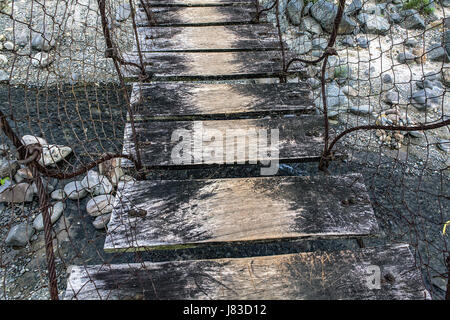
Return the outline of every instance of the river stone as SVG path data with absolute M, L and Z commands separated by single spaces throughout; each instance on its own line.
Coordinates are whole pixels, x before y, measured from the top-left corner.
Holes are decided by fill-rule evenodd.
M 311 7 L 310 11 L 311 15 L 321 24 L 322 28 L 331 33 L 334 28 L 334 21 L 338 11 L 338 7 L 334 4 L 325 0 L 319 0 Z M 353 32 L 357 26 L 356 22 L 345 14 L 344 14 L 340 25 L 338 30 L 338 34 L 349 34 Z
M 87 191 L 92 193 L 95 195 L 108 194 L 112 192 L 113 190 L 113 186 L 106 176 L 100 174 L 93 170 L 90 170 L 86 176 L 81 182 L 81 184 L 85 187 Z
M 298 54 L 305 54 L 309 52 L 312 48 L 312 43 L 308 35 L 302 35 L 296 39 L 296 42 L 299 44 L 296 46 L 296 50 Z
M 8 41 L 4 43 L 3 44 L 4 49 L 8 50 L 9 51 L 14 51 L 15 49 L 14 43 L 10 42 L 12 41 Z
M 44 68 L 50 65 L 53 61 L 53 59 L 48 53 L 44 52 L 39 52 L 32 57 L 32 64 L 35 68 L 36 67 Z
M 400 12 L 401 20 L 400 24 L 403 28 L 408 29 L 425 29 L 425 22 L 424 20 L 416 10 L 412 9 L 408 9 Z
M 446 139 L 439 139 L 437 144 L 438 148 L 447 153 L 450 153 L 450 140 Z
M 46 166 L 58 163 L 68 156 L 68 155 L 72 153 L 72 148 L 71 148 L 67 146 L 57 145 L 45 145 L 47 146 L 43 146 L 43 155 L 39 161 L 40 164 Z
M 400 96 L 398 92 L 396 91 L 390 90 L 392 91 L 387 92 L 384 98 L 384 102 L 385 102 L 388 104 L 399 104 L 400 100 Z
M 445 62 L 449 62 L 450 60 L 449 56 L 445 48 L 439 44 L 436 44 L 436 43 L 429 46 L 427 52 L 427 56 L 429 60 L 434 61 Z
M 61 216 L 62 215 L 65 208 L 65 204 L 62 202 L 56 202 L 56 203 L 48 207 L 48 212 L 51 216 L 51 223 L 54 224 Z M 42 212 L 34 219 L 33 226 L 36 231 L 40 231 L 44 230 L 44 224 Z
M 302 20 L 302 13 L 304 5 L 303 0 L 291 0 L 288 4 L 286 8 L 288 18 L 291 23 L 296 26 L 300 25 L 300 24 Z
M 405 63 L 407 64 L 414 63 L 416 58 L 417 58 L 414 54 L 407 52 L 401 52 L 403 53 L 399 53 L 397 57 L 397 61 L 400 63 Z
M 73 200 L 80 199 L 84 198 L 88 193 L 88 192 L 84 186 L 82 185 L 81 181 L 74 181 L 65 185 L 64 190 L 65 194 L 69 197 L 68 198 Z
M 16 172 L 20 167 L 17 161 L 18 160 L 10 160 L 5 158 L 1 158 L 3 159 L 0 159 L 0 178 L 10 177 L 14 176 Z
M 122 22 L 128 19 L 129 18 L 131 13 L 130 4 L 126 3 L 119 6 L 116 13 L 116 21 L 118 22 Z
M 51 194 L 51 198 L 55 200 L 62 200 L 66 198 L 66 195 L 63 189 L 56 189 L 58 190 L 54 190 Z
M 312 34 L 320 35 L 323 31 L 321 25 L 313 18 L 309 16 L 308 16 L 301 18 L 300 26 L 301 30 L 303 30 L 311 33 Z
M 54 187 L 50 182 L 49 184 L 45 178 L 41 178 L 44 188 L 46 188 L 46 192 L 49 193 L 53 192 L 54 191 Z M 39 192 L 37 186 L 35 182 L 32 183 L 33 192 L 38 195 L 39 195 Z
M 108 213 L 108 214 L 97 216 L 93 222 L 93 226 L 98 230 L 106 228 L 106 227 L 109 222 L 111 217 L 111 213 Z
M 348 15 L 354 15 L 358 13 L 363 8 L 363 4 L 361 0 L 354 0 L 345 8 L 344 13 L 346 13 Z
M 348 110 L 352 113 L 358 115 L 366 115 L 370 114 L 373 110 L 373 108 L 368 105 L 363 105 L 359 106 L 355 105 L 351 105 Z
M 10 75 L 6 72 L 4 70 L 0 70 L 0 82 L 8 82 L 10 77 Z
M 40 51 L 49 51 L 55 46 L 56 42 L 54 38 L 49 34 L 38 33 L 34 33 L 34 34 L 31 41 L 31 45 L 33 49 Z
M 33 196 L 34 194 L 33 189 L 31 185 L 27 183 L 21 183 L 14 185 L 6 189 L 1 193 L 0 194 L 0 202 L 17 203 L 30 202 L 33 200 Z
M 390 26 L 389 22 L 385 18 L 375 15 L 374 15 L 362 13 L 357 16 L 359 22 L 360 22 L 363 27 L 365 32 L 367 33 L 384 35 L 385 34 L 390 30 Z
M 0 66 L 3 66 L 7 64 L 8 62 L 8 60 L 6 56 L 1 54 L 0 55 Z
M 46 145 L 48 144 L 46 140 L 40 137 L 32 135 L 24 135 L 21 140 L 22 140 L 22 144 L 23 143 L 26 145 L 35 144 L 37 143 L 42 145 Z
M 6 245 L 14 247 L 25 247 L 33 235 L 34 234 L 34 230 L 31 226 L 24 222 L 11 228 L 7 236 L 5 241 Z
M 112 212 L 115 197 L 111 195 L 100 195 L 95 197 L 88 201 L 86 208 L 88 214 L 95 217 L 97 216 L 106 214 Z

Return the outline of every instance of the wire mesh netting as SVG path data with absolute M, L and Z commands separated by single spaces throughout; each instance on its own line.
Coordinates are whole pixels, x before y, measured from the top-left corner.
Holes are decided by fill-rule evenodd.
M 85 267 L 89 278 L 89 266 L 201 259 L 262 256 L 307 251 L 334 251 L 359 248 L 353 239 L 301 241 L 290 240 L 167 250 L 144 250 L 137 253 L 103 249 L 113 206 L 133 205 L 119 188 L 135 184 L 140 180 L 182 180 L 260 176 L 259 167 L 254 165 L 212 166 L 198 169 L 186 168 L 174 170 L 141 166 L 141 151 L 137 145 L 135 156 L 124 152 L 124 134 L 135 140 L 135 102 L 133 92 L 154 76 L 142 63 L 152 64 L 145 55 L 161 44 L 149 26 L 173 17 L 155 1 L 117 0 L 0 0 L 0 106 L 2 121 L 0 173 L 0 299 L 39 299 L 62 298 L 67 289 L 67 277 L 73 265 Z M 326 171 L 333 175 L 358 172 L 363 175 L 381 232 L 379 237 L 364 240 L 367 247 L 393 243 L 408 243 L 411 247 L 424 284 L 434 299 L 444 299 L 448 290 L 449 265 L 448 236 L 445 226 L 450 223 L 449 186 L 450 143 L 448 89 L 450 82 L 450 21 L 447 17 L 450 4 L 447 0 L 340 1 L 322 0 L 261 0 L 238 4 L 251 7 L 253 23 L 259 9 L 261 20 L 273 25 L 282 49 L 278 48 L 280 72 L 271 78 L 229 80 L 220 78 L 219 83 L 307 83 L 315 106 L 314 112 L 325 119 L 325 149 L 320 162 L 280 164 L 277 176 L 300 176 L 319 175 Z M 126 69 L 139 69 L 137 80 L 128 81 Z M 346 152 L 346 157 L 332 161 L 334 152 Z M 298 116 L 270 114 L 271 118 L 284 119 Z M 227 43 L 220 33 L 206 35 Z M 184 17 L 194 25 L 201 16 Z M 260 53 L 270 59 L 274 51 L 267 50 Z M 118 298 L 111 294 L 97 298 Z M 333 139 L 342 132 L 337 145 Z M 123 279 L 112 285 L 118 289 Z M 300 67 L 300 72 L 288 72 Z

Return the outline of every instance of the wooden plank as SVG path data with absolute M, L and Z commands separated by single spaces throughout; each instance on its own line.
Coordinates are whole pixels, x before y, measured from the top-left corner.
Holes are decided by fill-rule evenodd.
M 280 44 L 277 31 L 272 24 L 250 24 L 248 25 L 201 26 L 187 27 L 173 27 L 169 28 L 165 27 L 142 27 L 137 29 L 139 37 L 139 43 L 141 52 L 171 52 L 194 51 L 225 51 L 248 50 L 280 50 Z M 132 50 L 138 52 L 136 42 Z
M 250 6 L 254 7 L 255 5 L 253 0 L 146 0 L 145 2 L 150 6 L 154 7 L 163 6 L 161 7 L 174 6 L 198 6 L 202 7 L 209 6 Z
M 254 23 L 255 13 L 254 7 L 234 6 L 228 6 L 216 7 L 210 6 L 212 7 L 153 7 L 149 9 L 156 24 L 156 26 L 183 26 L 214 25 L 245 24 Z M 144 10 L 142 8 L 137 11 L 136 20 L 137 25 L 144 26 L 148 26 L 149 22 Z M 259 21 L 265 21 L 265 14 L 262 13 Z
M 277 119 L 212 120 L 204 121 L 162 121 L 140 122 L 135 123 L 137 139 L 140 146 L 141 159 L 144 166 L 150 168 L 188 168 L 209 165 L 225 164 L 229 158 L 237 159 L 228 164 L 258 163 L 268 160 L 283 162 L 308 161 L 315 161 L 319 160 L 323 150 L 323 116 L 311 116 Z M 132 137 L 131 127 L 129 123 L 125 126 L 123 153 L 135 155 L 135 148 Z M 187 158 L 183 163 L 177 163 L 172 154 L 181 154 L 180 147 Z M 270 138 L 264 139 L 264 133 L 269 137 L 278 132 L 279 138 L 278 143 L 271 144 Z M 217 159 L 207 159 L 212 150 L 216 150 Z M 128 160 L 124 160 L 122 166 L 127 167 L 133 164 Z M 261 154 L 255 154 L 249 151 L 255 151 L 257 146 Z M 263 140 L 260 144 L 256 139 L 256 134 Z M 177 134 L 185 134 L 184 141 Z M 272 151 L 271 156 L 266 155 L 266 151 Z M 237 139 L 230 137 L 236 135 Z
M 153 53 L 142 53 L 145 71 L 153 81 L 174 80 L 197 80 L 240 79 L 257 78 L 278 77 L 282 71 L 282 56 L 280 51 L 239 51 L 235 52 L 175 52 Z M 129 80 L 137 80 L 141 70 L 135 66 L 129 65 L 122 65 L 122 72 L 125 78 Z M 289 74 L 299 74 L 306 71 L 301 63 L 293 63 L 290 68 Z M 125 61 L 132 62 L 140 65 L 140 60 L 137 54 L 124 55 Z M 291 56 L 287 54 L 287 62 Z
M 201 299 L 279 300 L 414 300 L 431 299 L 430 295 L 424 286 L 419 270 L 415 266 L 408 244 L 400 244 L 388 246 L 368 248 L 355 251 L 348 250 L 328 253 L 311 252 L 271 256 L 227 259 L 180 261 L 153 263 L 149 262 L 130 264 L 86 266 L 72 266 L 64 298 L 68 300 L 123 299 L 169 300 L 176 299 L 188 300 Z M 373 271 L 370 266 L 380 267 L 380 289 L 375 289 L 367 284 Z
M 194 83 L 186 83 L 170 82 L 168 83 L 134 83 L 132 91 L 132 106 L 136 120 L 191 118 L 197 116 L 208 116 L 215 119 L 248 116 L 259 116 L 272 114 L 313 113 L 315 109 L 310 88 L 306 83 L 244 84 Z
M 211 244 L 223 244 L 233 242 L 269 241 L 283 239 L 350 238 L 372 236 L 378 234 L 378 226 L 361 174 L 353 174 L 333 177 L 270 177 L 169 181 L 142 181 L 120 185 L 105 242 L 104 250 L 108 252 L 123 251 L 133 251 Z M 136 217 L 131 214 L 137 211 L 142 212 L 143 216 Z

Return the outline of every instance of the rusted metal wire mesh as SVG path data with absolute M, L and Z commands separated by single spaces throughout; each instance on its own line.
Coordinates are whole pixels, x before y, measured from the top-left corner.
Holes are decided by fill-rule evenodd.
M 151 81 L 152 75 L 145 72 L 144 59 L 137 36 L 140 23 L 145 20 L 157 23 L 146 0 L 0 0 L 0 70 L 1 152 L 0 173 L 0 299 L 60 299 L 66 289 L 67 273 L 71 265 L 83 266 L 134 262 L 267 255 L 312 250 L 336 250 L 355 247 L 350 241 L 314 241 L 306 246 L 301 242 L 250 244 L 232 248 L 226 247 L 152 251 L 135 254 L 128 252 L 106 253 L 103 249 L 112 202 L 122 202 L 116 192 L 119 182 L 131 183 L 139 179 L 182 179 L 258 176 L 254 167 L 244 166 L 178 170 L 146 169 L 141 166 L 140 150 L 136 140 L 137 157 L 123 155 L 124 129 L 128 122 L 135 140 L 131 87 L 122 73 L 123 65 L 140 69 L 139 82 Z M 272 82 L 308 82 L 314 96 L 317 114 L 323 114 L 325 147 L 320 163 L 299 163 L 281 164 L 278 175 L 313 175 L 323 171 L 333 174 L 355 172 L 363 174 L 383 236 L 365 241 L 366 246 L 404 241 L 412 246 L 425 285 L 435 299 L 448 298 L 449 259 L 447 226 L 450 222 L 449 197 L 449 159 L 450 148 L 448 88 L 450 84 L 450 54 L 449 2 L 428 0 L 359 1 L 289 0 L 255 1 L 255 20 L 266 19 L 277 27 L 280 39 L 282 71 L 275 80 L 246 80 L 251 83 Z M 304 63 L 302 76 L 288 73 L 294 61 Z M 333 151 L 342 150 L 347 153 L 346 159 L 333 161 Z M 133 169 L 121 169 L 121 161 L 134 161 Z M 127 59 L 135 44 L 138 59 Z M 92 202 L 92 198 L 102 194 L 102 206 Z M 99 183 L 90 189 L 86 175 Z M 297 54 L 293 61 L 285 55 L 288 50 Z

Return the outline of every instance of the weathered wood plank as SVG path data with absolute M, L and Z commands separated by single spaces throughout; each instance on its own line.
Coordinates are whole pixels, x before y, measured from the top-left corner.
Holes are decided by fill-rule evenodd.
M 255 5 L 253 0 L 147 0 L 144 2 L 151 6 L 155 7 L 160 6 L 198 6 L 202 7 L 209 6 L 252 6 L 254 7 Z
M 280 50 L 280 44 L 277 31 L 272 24 L 250 24 L 248 25 L 201 26 L 189 27 L 173 27 L 169 28 L 165 27 L 142 27 L 137 29 L 139 37 L 139 43 L 141 52 L 171 52 L 194 51 L 224 51 L 247 50 Z M 136 42 L 132 51 L 138 52 Z
M 179 168 L 219 164 L 240 164 L 247 163 L 254 164 L 269 160 L 282 162 L 305 161 L 319 161 L 323 148 L 323 117 L 311 115 L 280 119 L 258 119 L 191 121 L 162 121 L 140 122 L 135 123 L 136 133 L 141 152 L 141 158 L 143 165 L 149 168 Z M 135 155 L 135 147 L 133 142 L 130 123 L 125 126 L 123 153 Z M 132 166 L 131 162 L 127 160 L 122 163 L 123 167 Z M 278 132 L 278 143 L 274 140 Z M 176 159 L 180 154 L 183 159 Z M 257 135 L 262 140 L 256 140 Z M 274 143 L 270 141 L 273 135 Z M 237 161 L 231 161 L 227 159 L 234 159 Z M 215 151 L 214 157 L 210 156 Z
M 200 260 L 153 263 L 87 266 L 72 266 L 64 299 L 94 300 L 103 299 L 144 299 L 149 300 L 160 299 L 164 300 L 179 299 L 187 300 L 194 299 L 214 299 L 267 300 L 271 299 L 292 300 L 413 300 L 430 299 L 430 295 L 423 285 L 420 273 L 416 267 L 408 245 L 401 244 L 395 245 L 369 248 L 353 251 L 300 253 L 284 255 L 230 259 Z M 370 266 L 380 267 L 380 289 L 375 289 L 368 285 L 373 270 Z
M 315 108 L 311 95 L 310 87 L 305 83 L 247 84 L 191 83 L 182 83 L 173 82 L 169 83 L 134 83 L 132 91 L 132 106 L 136 120 L 187 118 L 198 116 L 207 116 L 214 119 L 247 116 L 260 116 L 275 113 L 279 114 L 298 113 L 313 113 Z
M 333 177 L 271 177 L 167 181 L 142 181 L 120 185 L 104 246 L 104 251 L 135 251 L 164 248 L 235 242 L 262 241 L 298 238 L 347 238 L 373 236 L 378 233 L 378 226 L 361 174 L 352 174 Z M 132 215 L 138 210 L 145 216 L 136 217 Z
M 255 13 L 255 9 L 252 7 L 238 6 L 226 6 L 216 7 L 210 6 L 212 7 L 155 7 L 149 8 L 153 18 L 154 26 L 167 26 L 212 25 L 245 24 L 254 23 Z M 150 26 L 149 22 L 144 10 L 142 8 L 137 11 L 136 20 L 137 25 L 144 26 Z M 263 13 L 260 17 L 260 21 L 265 21 L 265 14 Z
M 157 81 L 166 80 L 191 80 L 196 79 L 200 80 L 264 78 L 271 77 L 278 77 L 282 71 L 282 56 L 280 51 L 239 51 L 235 52 L 183 52 L 143 53 L 144 67 L 148 75 L 152 76 L 151 80 Z M 129 65 L 123 65 L 122 70 L 123 76 L 129 80 L 137 80 L 141 70 L 135 66 Z M 292 63 L 290 70 L 290 74 L 300 73 L 305 71 L 301 63 Z M 139 65 L 140 61 L 137 54 L 129 54 L 123 56 L 126 61 L 133 62 Z M 289 59 L 290 55 L 286 57 Z

